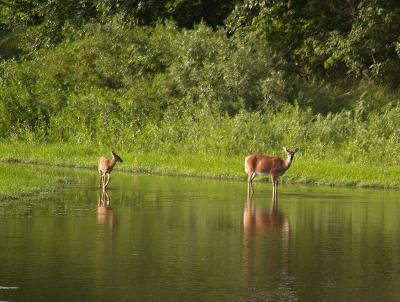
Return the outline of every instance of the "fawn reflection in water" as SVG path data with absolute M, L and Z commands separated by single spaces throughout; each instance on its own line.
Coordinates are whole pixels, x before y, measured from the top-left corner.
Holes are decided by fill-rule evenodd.
M 108 194 L 105 190 L 100 190 L 100 194 L 98 203 L 97 212 L 97 220 L 99 224 L 108 226 L 111 231 L 113 227 L 115 222 L 114 219 L 114 215 L 113 210 L 111 206 L 110 198 Z

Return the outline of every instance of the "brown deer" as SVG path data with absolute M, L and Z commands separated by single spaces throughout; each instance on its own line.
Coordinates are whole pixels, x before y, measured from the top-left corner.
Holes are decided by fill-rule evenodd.
M 254 190 L 252 182 L 257 175 L 270 175 L 273 187 L 273 198 L 277 198 L 277 194 L 278 182 L 279 176 L 283 175 L 290 166 L 293 160 L 295 154 L 299 149 L 297 148 L 293 151 L 288 150 L 286 147 L 282 147 L 287 156 L 286 161 L 278 157 L 267 156 L 262 154 L 254 154 L 248 155 L 245 159 L 245 171 L 248 176 L 247 180 L 248 186 L 248 195 L 254 193 Z
M 112 157 L 111 161 L 109 159 L 105 157 L 101 157 L 99 160 L 98 165 L 98 169 L 100 177 L 100 189 L 101 187 L 104 191 L 105 190 L 110 180 L 110 174 L 112 171 L 117 162 L 123 162 L 123 160 L 113 151 L 111 151 Z

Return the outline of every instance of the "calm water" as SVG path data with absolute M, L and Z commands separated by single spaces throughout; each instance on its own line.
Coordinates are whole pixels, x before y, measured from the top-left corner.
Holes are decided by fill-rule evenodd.
M 62 173 L 72 173 L 79 182 L 56 194 L 28 200 L 3 202 L 0 207 L 0 301 L 400 301 L 400 191 L 327 189 L 282 185 L 278 205 L 274 207 L 270 199 L 271 189 L 268 183 L 255 183 L 256 192 L 253 200 L 246 200 L 246 182 L 240 182 L 124 174 L 119 171 L 113 174 L 107 196 L 98 194 L 96 173 L 83 170 L 62 170 Z

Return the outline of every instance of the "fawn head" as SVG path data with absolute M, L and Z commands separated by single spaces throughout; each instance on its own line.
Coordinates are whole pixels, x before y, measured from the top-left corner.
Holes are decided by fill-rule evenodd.
M 113 158 L 115 158 L 117 162 L 123 162 L 122 158 L 121 158 L 113 151 L 111 151 Z
M 288 157 L 288 158 L 293 159 L 295 152 L 296 154 L 299 150 L 299 148 L 296 148 L 292 151 L 289 150 L 285 147 L 283 147 L 283 150 Z

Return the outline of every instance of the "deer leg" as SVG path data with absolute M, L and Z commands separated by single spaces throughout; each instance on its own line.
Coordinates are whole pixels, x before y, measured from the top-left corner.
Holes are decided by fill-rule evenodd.
M 98 203 L 98 207 L 101 207 L 102 203 L 102 191 L 100 191 L 100 194 Z M 100 177 L 100 181 L 101 183 L 101 179 Z
M 253 195 L 254 191 L 252 188 L 252 186 L 250 182 L 248 184 L 247 192 L 247 196 L 250 197 Z
M 102 189 L 104 192 L 105 189 L 106 175 L 107 174 L 103 173 L 102 178 Z
M 104 174 L 107 176 L 107 180 L 104 186 L 104 189 L 107 187 L 110 180 L 110 174 L 108 173 Z
M 100 178 L 100 184 L 99 185 L 100 189 L 102 189 L 103 177 L 103 173 L 101 172 L 99 172 Z
M 108 195 L 106 191 L 104 191 L 105 199 L 105 203 L 108 207 L 110 204 L 110 200 Z
M 251 190 L 251 173 L 248 173 L 247 186 L 247 191 L 249 197 Z
M 249 192 L 254 193 L 254 191 L 253 184 L 252 184 L 255 177 L 256 177 L 256 173 L 254 172 L 250 172 L 248 176 L 248 195 L 251 193 Z
M 273 199 L 276 199 L 277 193 L 277 178 L 275 176 L 271 176 L 272 183 L 273 189 L 272 191 Z

